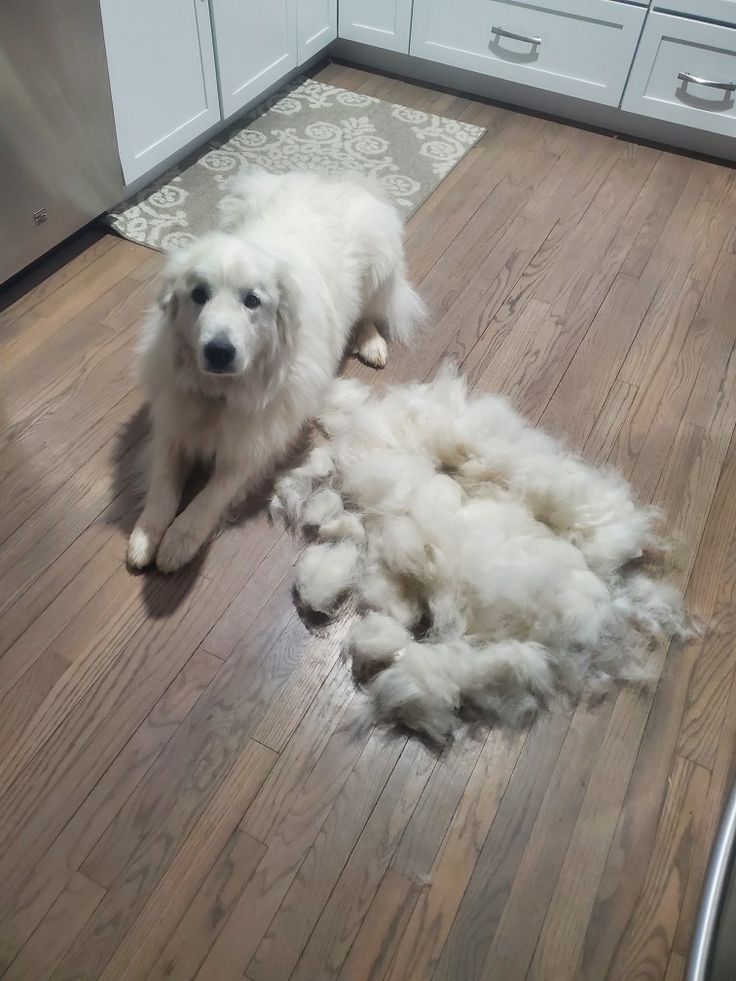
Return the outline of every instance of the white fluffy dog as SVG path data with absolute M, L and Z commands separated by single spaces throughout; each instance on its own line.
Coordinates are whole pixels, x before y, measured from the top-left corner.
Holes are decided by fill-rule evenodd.
M 346 593 L 356 589 L 364 614 L 346 641 L 356 678 L 367 686 L 377 720 L 401 722 L 439 743 L 446 739 L 462 710 L 512 724 L 556 695 L 572 696 L 642 676 L 642 639 L 687 629 L 679 597 L 673 589 L 626 566 L 658 543 L 653 531 L 654 511 L 636 507 L 628 484 L 614 473 L 593 470 L 543 433 L 529 427 L 501 397 L 468 398 L 464 381 L 447 371 L 430 384 L 400 387 L 378 398 L 357 382 L 337 380 L 320 421 L 330 440 L 277 484 L 274 509 L 316 540 L 297 563 L 296 588 L 304 606 L 330 615 Z
M 150 480 L 143 512 L 129 540 L 128 563 L 138 569 L 154 561 L 163 572 L 175 571 L 193 557 L 215 529 L 225 509 L 269 475 L 310 418 L 314 416 L 352 338 L 357 354 L 376 367 L 386 363 L 386 339 L 407 340 L 422 314 L 421 302 L 406 281 L 401 221 L 394 207 L 360 179 L 330 180 L 307 174 L 273 175 L 257 172 L 241 177 L 222 206 L 222 230 L 206 236 L 171 257 L 164 272 L 164 286 L 157 311 L 146 326 L 142 348 L 142 380 L 152 413 Z M 182 513 L 177 515 L 186 474 L 195 461 L 207 461 L 214 467 L 209 481 Z

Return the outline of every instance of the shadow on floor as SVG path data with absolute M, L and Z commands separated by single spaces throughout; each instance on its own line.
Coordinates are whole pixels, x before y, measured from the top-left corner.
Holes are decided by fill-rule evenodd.
M 125 424 L 118 435 L 114 461 L 113 502 L 105 517 L 106 521 L 121 529 L 128 538 L 142 509 L 145 492 L 145 452 L 150 432 L 150 421 L 147 406 L 142 406 Z M 213 536 L 191 563 L 174 574 L 165 576 L 152 567 L 142 572 L 131 571 L 131 575 L 142 575 L 144 600 L 148 614 L 156 619 L 168 617 L 185 601 L 196 582 L 213 541 Z M 242 502 L 230 509 L 221 524 L 222 533 L 226 535 L 232 526 L 243 526 L 256 517 L 264 514 L 273 491 L 273 478 Z M 178 514 L 182 511 L 203 487 L 209 476 L 209 468 L 197 467 L 187 481 Z M 311 447 L 312 439 L 309 432 L 304 432 L 279 471 L 299 465 Z

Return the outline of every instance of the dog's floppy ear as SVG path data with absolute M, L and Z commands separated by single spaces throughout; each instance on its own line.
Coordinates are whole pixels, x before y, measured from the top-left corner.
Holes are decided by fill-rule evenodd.
M 276 316 L 276 322 L 279 340 L 280 344 L 284 347 L 288 347 L 292 345 L 297 327 L 297 302 L 294 287 L 288 272 L 283 271 L 278 277 L 278 289 L 279 295 Z
M 175 318 L 178 310 L 178 298 L 176 292 L 176 283 L 174 277 L 169 276 L 165 276 L 162 283 L 157 302 L 159 309 L 170 318 Z

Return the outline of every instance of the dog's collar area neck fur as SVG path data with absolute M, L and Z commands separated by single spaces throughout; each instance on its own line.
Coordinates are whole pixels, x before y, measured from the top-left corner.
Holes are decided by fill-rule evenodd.
M 223 392 L 217 394 L 205 392 L 204 390 L 200 390 L 200 396 L 207 400 L 207 401 L 222 405 L 226 405 L 229 401 L 227 393 Z

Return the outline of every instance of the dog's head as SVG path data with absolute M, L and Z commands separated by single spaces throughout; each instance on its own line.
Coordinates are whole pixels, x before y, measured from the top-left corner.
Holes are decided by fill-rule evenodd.
M 290 327 L 290 308 L 286 291 L 278 273 L 278 264 L 275 258 L 250 246 L 237 236 L 219 232 L 204 236 L 171 257 L 164 273 L 164 284 L 159 304 L 179 342 L 188 347 L 200 372 L 208 376 L 239 377 L 252 368 L 261 368 L 273 361 L 281 348 L 288 343 Z

